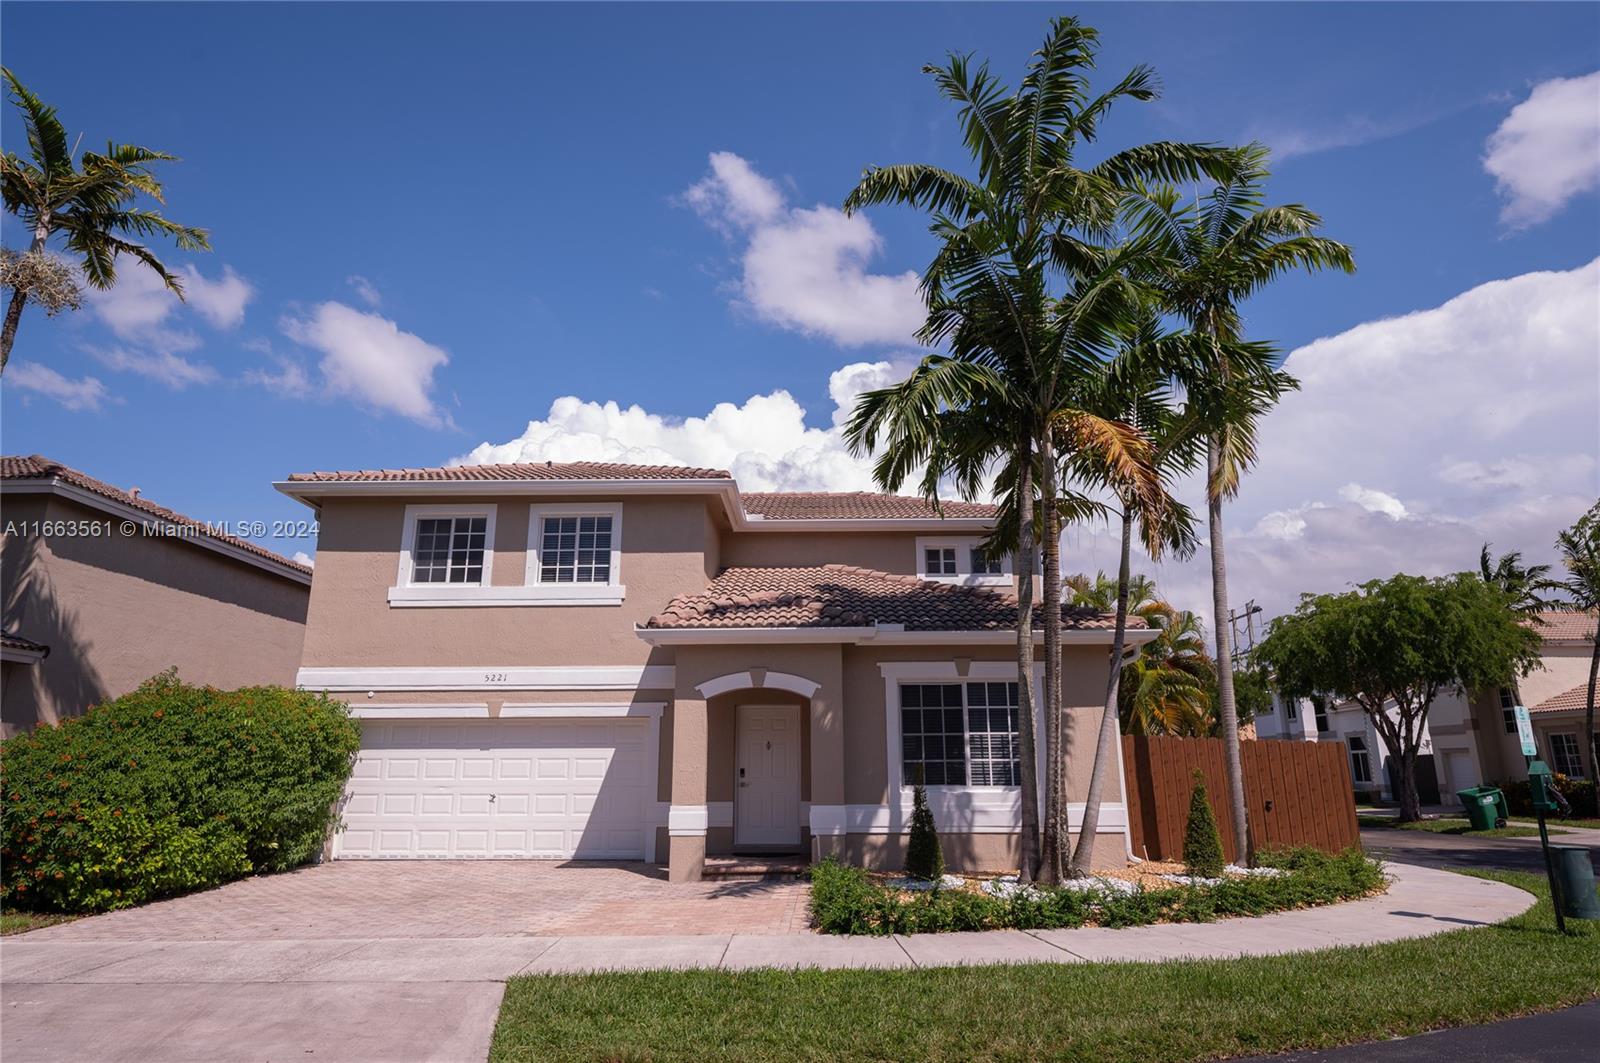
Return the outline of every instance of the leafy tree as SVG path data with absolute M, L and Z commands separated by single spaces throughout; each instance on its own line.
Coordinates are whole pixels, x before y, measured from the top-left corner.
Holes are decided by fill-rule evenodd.
M 1256 423 L 1286 390 L 1298 386 L 1290 376 L 1273 368 L 1243 362 L 1222 344 L 1242 338 L 1241 302 L 1289 270 L 1355 269 L 1347 246 L 1316 234 L 1321 218 L 1301 205 L 1266 206 L 1263 187 L 1269 175 L 1267 149 L 1254 144 L 1235 152 L 1233 171 L 1193 207 L 1170 185 L 1140 192 L 1124 204 L 1134 230 L 1160 248 L 1145 259 L 1155 266 L 1151 281 L 1162 289 L 1164 306 L 1218 346 L 1209 354 L 1177 369 L 1187 394 L 1186 413 L 1199 423 L 1206 437 L 1206 499 L 1212 574 L 1219 716 L 1224 744 L 1232 824 L 1248 862 L 1252 858 L 1240 755 L 1227 588 L 1222 507 L 1237 492 L 1242 476 L 1256 460 Z
M 1558 534 L 1556 544 L 1568 574 L 1566 579 L 1552 582 L 1549 586 L 1559 588 L 1570 600 L 1571 608 L 1593 615 L 1600 615 L 1600 500 L 1572 526 Z M 1595 734 L 1596 679 L 1600 676 L 1600 629 L 1591 634 L 1592 646 L 1585 705 L 1584 732 L 1588 739 L 1583 745 L 1586 776 L 1592 780 L 1600 780 L 1595 770 L 1600 761 L 1600 743 Z
M 154 270 L 172 292 L 182 299 L 182 282 L 138 238 L 169 236 L 181 250 L 210 250 L 206 231 L 170 221 L 157 212 L 132 206 L 141 193 L 163 203 L 163 185 L 152 175 L 152 163 L 175 160 L 174 156 L 135 145 L 108 144 L 104 153 L 85 151 L 75 168 L 66 132 L 55 111 L 27 89 L 10 69 L 1 69 L 11 98 L 23 115 L 31 158 L 27 160 L 8 150 L 0 161 L 0 182 L 6 211 L 18 217 L 31 238 L 27 254 L 8 253 L 4 265 L 4 281 L 13 290 L 0 332 L 0 374 L 9 359 L 22 313 L 30 297 L 51 313 L 78 305 L 76 285 L 68 270 L 48 254 L 48 243 L 59 234 L 67 251 L 80 257 L 81 276 L 95 289 L 110 289 L 115 283 L 118 256 L 129 254 Z
M 923 465 L 922 492 L 936 502 L 941 479 L 949 476 L 967 498 L 978 492 L 995 463 L 1004 463 L 997 482 L 1007 519 L 991 546 L 1016 548 L 1019 558 L 1018 640 L 1023 882 L 1041 872 L 1051 880 L 1062 874 L 1066 844 L 1064 766 L 1061 759 L 1059 520 L 1096 509 L 1086 498 L 1058 491 L 1059 448 L 1093 450 L 1146 500 L 1160 484 L 1149 464 L 1148 444 L 1129 426 L 1092 414 L 1079 401 L 1080 385 L 1100 368 L 1108 341 L 1135 299 L 1122 261 L 1103 261 L 1094 269 L 1076 268 L 1088 243 L 1108 233 L 1121 199 L 1135 182 L 1185 180 L 1226 171 L 1222 153 L 1202 145 L 1155 143 L 1125 149 L 1086 169 L 1075 164 L 1078 147 L 1097 138 L 1100 122 L 1119 99 L 1150 100 L 1156 95 L 1152 71 L 1138 66 L 1104 94 L 1090 96 L 1087 75 L 1099 48 L 1098 33 L 1070 18 L 1056 19 L 1016 93 L 962 55 L 926 69 L 945 97 L 960 106 L 959 126 L 978 173 L 974 179 L 928 163 L 870 168 L 844 202 L 846 212 L 890 202 L 928 211 L 939 247 L 921 285 L 930 315 L 919 336 L 924 343 L 948 345 L 949 355 L 929 355 L 903 384 L 863 395 L 847 432 L 858 452 L 888 443 L 874 472 L 880 484 L 894 490 Z M 1042 556 L 1047 785 L 1045 830 L 1041 855 L 1033 761 L 1033 565 L 1036 545 Z
M 1188 874 L 1195 877 L 1216 878 L 1221 876 L 1225 868 L 1225 859 L 1219 828 L 1212 810 L 1203 773 L 1197 769 L 1193 774 L 1194 779 L 1183 844 L 1183 857 Z
M 1293 614 L 1274 619 L 1256 654 L 1272 671 L 1286 696 L 1330 695 L 1357 703 L 1372 721 L 1395 766 L 1401 821 L 1416 820 L 1420 814 L 1414 766 L 1431 704 L 1440 691 L 1501 687 L 1538 665 L 1540 637 L 1508 610 L 1505 593 L 1466 573 L 1450 577 L 1428 578 L 1404 575 L 1369 582 L 1350 592 L 1304 596 Z

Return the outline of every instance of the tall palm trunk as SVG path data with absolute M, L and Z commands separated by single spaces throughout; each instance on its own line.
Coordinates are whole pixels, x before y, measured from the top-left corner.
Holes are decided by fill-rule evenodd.
M 1596 765 L 1600 763 L 1600 742 L 1595 733 L 1595 715 L 1597 676 L 1600 676 L 1600 619 L 1597 619 L 1597 629 L 1594 640 L 1588 678 L 1584 730 L 1588 740 L 1582 745 L 1587 754 L 1586 777 L 1600 786 L 1600 776 L 1596 772 Z M 1597 800 L 1596 812 L 1600 814 L 1600 800 Z M 1600 788 L 1595 792 L 1600 795 Z
M 1132 522 L 1131 508 L 1125 502 L 1123 506 L 1115 625 L 1108 667 L 1109 671 L 1104 711 L 1100 725 L 1082 821 L 1069 872 L 1074 877 L 1086 876 L 1092 868 L 1093 854 L 1107 767 L 1112 758 L 1118 730 L 1118 694 L 1125 647 L 1129 593 Z
M 1016 562 L 1018 577 L 1017 646 L 1018 686 L 1018 723 L 1020 814 L 1020 855 L 1019 882 L 1031 883 L 1038 876 L 1040 859 L 1039 805 L 1034 704 L 1038 704 L 1033 689 L 1034 661 L 1033 625 L 1035 534 L 1033 501 L 1032 448 L 1025 439 L 1019 447 L 1019 544 Z
M 8 306 L 3 325 L 0 329 L 0 374 L 3 374 L 11 352 L 20 320 L 27 298 L 26 292 L 19 288 L 14 290 Z M 41 224 L 36 228 L 29 253 L 36 254 L 42 251 L 48 239 L 50 215 L 44 212 L 41 217 Z
M 1047 787 L 1041 879 L 1048 883 L 1059 883 L 1065 876 L 1068 856 L 1065 789 L 1065 751 L 1060 669 L 1061 651 L 1061 603 L 1062 591 L 1059 556 L 1059 524 L 1056 510 L 1057 476 L 1054 442 L 1047 431 L 1040 441 L 1042 535 L 1044 632 L 1044 695 L 1046 727 Z
M 1226 581 L 1226 567 L 1223 534 L 1221 492 L 1214 489 L 1219 473 L 1222 449 L 1214 434 L 1207 443 L 1207 500 L 1213 591 L 1214 625 L 1217 651 L 1218 713 L 1224 745 L 1226 779 L 1229 793 L 1231 820 L 1237 848 L 1237 859 L 1248 866 L 1254 862 L 1243 786 L 1241 755 L 1233 677 L 1230 614 Z

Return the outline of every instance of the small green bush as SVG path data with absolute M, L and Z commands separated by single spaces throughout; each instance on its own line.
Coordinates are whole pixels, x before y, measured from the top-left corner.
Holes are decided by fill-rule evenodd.
M 1212 878 L 1222 875 L 1225 865 L 1224 852 L 1217 823 L 1209 801 L 1203 774 L 1196 769 L 1183 842 L 1183 859 L 1189 875 Z
M 1384 884 L 1380 867 L 1357 848 L 1333 856 L 1313 848 L 1261 853 L 1260 864 L 1286 872 L 1281 875 L 1254 875 L 1213 884 L 1137 890 L 1130 894 L 1098 889 L 1036 888 L 1005 898 L 963 890 L 925 891 L 907 897 L 876 883 L 866 871 L 829 860 L 811 868 L 813 924 L 824 933 L 882 935 L 1010 928 L 1021 929 L 1071 928 L 1080 926 L 1127 927 L 1166 922 L 1203 922 L 1334 903 L 1367 895 Z
M 936 882 L 943 878 L 945 865 L 937 830 L 928 804 L 925 786 L 918 782 L 914 787 L 913 795 L 914 801 L 905 861 L 905 872 L 912 877 Z
M 342 703 L 314 694 L 273 686 L 224 691 L 181 683 L 171 669 L 125 695 L 55 727 L 46 726 L 0 743 L 0 792 L 4 798 L 0 850 L 0 898 L 8 907 L 77 912 L 125 907 L 170 894 L 214 886 L 252 872 L 280 871 L 303 864 L 319 852 L 359 746 L 359 729 Z

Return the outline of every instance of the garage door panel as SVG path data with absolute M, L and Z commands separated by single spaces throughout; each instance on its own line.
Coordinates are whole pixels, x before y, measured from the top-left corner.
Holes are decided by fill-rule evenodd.
M 363 746 L 352 775 L 343 812 L 345 828 L 336 841 L 336 856 L 356 858 L 444 857 L 643 858 L 647 809 L 654 805 L 649 789 L 648 725 L 641 720 L 505 721 L 446 723 L 375 721 L 363 724 Z

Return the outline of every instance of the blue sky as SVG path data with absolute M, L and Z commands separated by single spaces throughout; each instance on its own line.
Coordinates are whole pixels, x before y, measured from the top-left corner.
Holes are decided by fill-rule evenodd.
M 2 397 L 6 452 L 41 452 L 201 518 L 299 518 L 304 512 L 267 486 L 292 470 L 433 464 L 459 457 L 722 457 L 756 486 L 859 487 L 830 431 L 836 402 L 914 359 L 904 294 L 931 249 L 919 216 L 886 209 L 847 225 L 832 210 L 866 164 L 921 160 L 963 166 L 952 113 L 919 69 L 951 49 L 977 53 L 1013 82 L 1052 14 L 1073 13 L 1102 31 L 1101 85 L 1142 61 L 1160 73 L 1164 98 L 1115 110 L 1090 156 L 1149 139 L 1262 140 L 1279 151 L 1271 198 L 1309 204 L 1357 254 L 1357 275 L 1287 279 L 1247 306 L 1251 334 L 1292 351 L 1331 338 L 1301 361 L 1323 385 L 1317 402 L 1278 413 L 1284 460 L 1268 459 L 1232 519 L 1265 550 L 1234 594 L 1285 595 L 1371 574 L 1362 565 L 1451 570 L 1465 545 L 1486 538 L 1536 551 L 1596 493 L 1596 351 L 1584 329 L 1600 238 L 1588 122 L 1600 125 L 1600 90 L 1579 79 L 1600 69 L 1600 8 L 1593 5 L 551 6 L 475 5 L 9 5 L 2 58 L 90 146 L 113 136 L 182 155 L 165 173 L 171 217 L 211 229 L 214 254 L 165 256 L 200 271 L 186 308 L 137 282 L 71 316 L 26 314 Z M 1455 358 L 1416 336 L 1338 337 L 1363 324 L 1440 307 L 1492 280 L 1565 275 L 1565 286 L 1479 294 L 1479 313 L 1538 326 L 1554 309 L 1576 317 L 1557 356 L 1523 350 L 1528 332 L 1491 337 Z M 1346 413 L 1406 386 L 1399 418 L 1375 408 L 1347 467 L 1311 467 L 1345 443 L 1310 430 L 1328 409 Z M 1556 88 L 1505 157 L 1500 180 L 1485 168 L 1491 138 L 1541 84 Z M 1393 540 L 1393 553 L 1307 537 L 1344 511 Z M 1474 425 L 1514 387 L 1561 392 L 1569 402 L 1534 406 L 1486 433 Z M 1360 365 L 1339 352 L 1394 345 L 1394 358 L 1359 381 L 1309 359 Z M 1394 422 L 1422 402 L 1443 406 L 1418 433 Z M 1107 563 L 1097 536 L 1072 538 L 1084 564 Z M 1556 472 L 1535 490 L 1506 461 Z M 21 125 L 8 111 L 0 133 L 14 150 Z M 639 405 L 632 419 L 581 403 Z M 266 541 L 287 554 L 312 543 Z M 1506 480 L 1529 495 L 1506 501 Z

